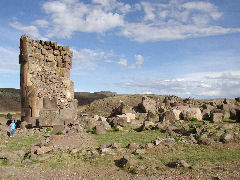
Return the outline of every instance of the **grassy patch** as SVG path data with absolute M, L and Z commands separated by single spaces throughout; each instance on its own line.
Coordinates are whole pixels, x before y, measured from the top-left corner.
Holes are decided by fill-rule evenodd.
M 7 166 L 8 164 L 8 160 L 6 159 L 0 159 L 0 166 Z
M 135 142 L 141 145 L 143 145 L 150 142 L 158 136 L 161 137 L 165 137 L 165 134 L 160 132 L 159 130 L 152 130 L 140 132 L 137 132 L 128 127 L 127 128 L 131 130 L 119 131 L 108 131 L 107 134 L 99 135 L 94 135 L 95 138 L 99 145 L 102 144 L 111 144 L 115 142 L 121 143 L 123 148 L 124 147 L 126 146 L 131 142 Z
M 144 154 L 142 159 L 138 160 L 136 156 L 137 164 L 143 165 L 148 167 L 149 166 L 154 166 L 165 167 L 166 164 L 173 161 L 180 160 L 184 160 L 190 164 L 196 164 L 203 165 L 207 163 L 219 164 L 229 162 L 235 162 L 240 160 L 240 151 L 239 147 L 230 147 L 232 148 L 224 147 L 216 147 L 200 145 L 196 145 L 176 144 L 178 145 L 173 147 L 175 148 L 168 148 L 166 147 L 160 150 L 155 151 L 151 151 L 151 150 Z
M 6 150 L 9 151 L 17 151 L 22 149 L 22 150 L 26 151 L 30 149 L 33 145 L 34 144 L 40 141 L 41 138 L 39 136 L 35 135 L 31 136 L 14 136 L 13 138 L 9 139 L 7 144 L 6 145 Z
M 61 130 L 57 132 L 56 135 L 62 135 L 62 131 Z

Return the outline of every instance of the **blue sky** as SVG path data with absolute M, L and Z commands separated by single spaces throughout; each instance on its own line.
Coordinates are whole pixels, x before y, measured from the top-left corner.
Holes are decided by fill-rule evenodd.
M 233 97 L 240 96 L 240 20 L 240 0 L 221 1 L 217 0 L 141 0 L 54 0 L 40 0 L 36 1 L 28 0 L 0 0 L 0 87 L 5 87 L 19 88 L 19 69 L 18 60 L 20 36 L 25 33 L 35 39 L 57 41 L 59 45 L 68 45 L 74 53 L 71 77 L 75 84 L 75 91 L 87 91 L 92 92 L 104 90 L 114 91 L 118 93 L 149 93 L 175 95 L 183 97 L 208 98 Z

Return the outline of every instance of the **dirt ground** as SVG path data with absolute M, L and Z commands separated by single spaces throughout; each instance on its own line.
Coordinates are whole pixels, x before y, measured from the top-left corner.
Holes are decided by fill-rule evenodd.
M 64 179 L 227 179 L 236 179 L 236 180 L 240 178 L 240 171 L 239 173 L 240 161 L 235 164 L 223 164 L 219 166 L 215 167 L 209 164 L 203 167 L 198 170 L 172 169 L 165 170 L 161 170 L 154 169 L 151 175 L 148 176 L 139 174 L 140 175 L 133 175 L 126 172 L 122 170 L 120 170 L 115 166 L 111 166 L 100 168 L 93 168 L 84 166 L 84 165 L 70 169 L 62 167 L 61 169 L 48 169 L 42 168 L 37 165 L 31 165 L 27 167 L 0 167 L 0 178 L 3 179 Z

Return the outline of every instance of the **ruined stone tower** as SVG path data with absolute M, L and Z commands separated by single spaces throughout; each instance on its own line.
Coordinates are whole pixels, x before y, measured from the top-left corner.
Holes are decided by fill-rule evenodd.
M 50 41 L 34 40 L 23 34 L 20 40 L 20 49 L 19 62 L 21 66 L 20 75 L 21 97 L 21 112 L 22 120 L 27 122 L 29 125 L 36 126 L 36 125 L 45 126 L 62 125 L 71 123 L 77 118 L 77 100 L 74 99 L 74 83 L 70 79 L 70 70 L 72 66 L 72 60 L 73 52 L 69 50 L 69 46 L 57 46 L 57 43 Z

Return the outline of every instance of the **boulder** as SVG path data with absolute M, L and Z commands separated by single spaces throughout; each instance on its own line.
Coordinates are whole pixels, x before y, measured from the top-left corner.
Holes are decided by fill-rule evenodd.
M 203 106 L 202 104 L 202 108 L 210 111 L 214 109 L 214 107 L 208 104 L 204 104 Z
M 202 114 L 202 119 L 205 120 L 210 120 L 211 114 L 210 110 L 206 109 L 204 109 L 201 114 Z
M 177 120 L 176 116 L 172 110 L 168 110 L 170 111 L 166 111 L 163 115 L 162 121 L 165 122 L 173 122 Z
M 128 113 L 134 113 L 133 107 L 131 107 L 124 103 L 125 102 L 120 101 L 120 104 L 114 109 L 113 110 L 111 116 L 113 116 L 120 115 Z
M 181 111 L 177 109 L 173 109 L 172 111 L 174 115 L 176 120 L 180 120 Z
M 226 111 L 230 111 L 231 108 L 233 108 L 233 105 L 231 104 L 221 104 L 219 107 L 219 109 Z
M 137 143 L 133 142 L 132 142 L 128 144 L 127 148 L 131 150 L 135 150 L 139 148 L 139 145 Z
M 44 154 L 53 150 L 53 147 L 50 146 L 50 147 L 43 146 L 41 147 L 36 148 L 36 154 L 39 155 Z
M 226 132 L 220 136 L 220 141 L 224 143 L 226 143 L 230 142 L 233 138 L 234 137 L 230 134 Z
M 94 119 L 93 118 L 89 118 L 84 120 L 81 122 L 83 124 L 83 128 L 88 130 L 91 131 L 92 129 L 93 128 L 94 128 L 96 124 Z
M 96 134 L 106 134 L 106 130 L 104 126 L 102 125 L 97 125 L 96 128 Z
M 107 121 L 103 121 L 99 124 L 105 128 L 105 130 L 111 130 L 112 129 L 110 125 Z
M 150 112 L 154 114 L 156 114 L 156 109 L 157 111 L 156 106 L 156 101 L 154 99 L 144 96 L 142 99 L 142 103 L 139 104 L 140 109 L 145 113 Z
M 151 121 L 144 121 L 143 125 L 144 129 L 150 129 L 155 126 L 155 123 Z
M 105 122 L 107 119 L 107 118 L 101 116 L 98 118 L 98 122 L 99 121 Z
M 211 117 L 211 121 L 214 122 L 221 122 L 223 119 L 223 114 L 221 113 L 212 113 Z
M 240 97 L 235 98 L 236 101 L 239 102 L 240 102 Z
M 124 156 L 120 159 L 115 161 L 116 166 L 118 166 L 120 168 L 128 167 L 131 166 L 132 163 L 130 157 L 127 155 Z
M 23 121 L 22 123 L 21 121 L 20 128 L 23 129 L 27 129 L 25 128 L 29 125 L 28 124 L 26 121 Z
M 132 113 L 125 113 L 127 114 L 117 115 L 117 117 L 122 118 L 127 118 L 127 122 L 129 122 L 129 123 L 135 120 L 136 115 Z
M 202 114 L 200 109 L 198 108 L 186 108 L 188 109 L 183 109 L 182 112 L 182 116 L 184 120 L 193 120 L 191 119 L 195 118 L 199 120 L 202 120 Z
M 118 125 L 123 126 L 121 127 L 127 126 L 128 122 L 127 123 L 127 118 L 125 117 L 116 117 L 108 119 L 109 123 L 113 126 L 117 126 Z
M 199 144 L 208 145 L 215 143 L 215 141 L 213 139 L 209 138 L 205 137 L 207 138 L 200 138 L 199 140 Z
M 173 168 L 182 167 L 186 168 L 190 168 L 190 165 L 183 160 L 179 160 L 175 162 L 169 162 L 167 165 L 168 167 Z
M 111 147 L 111 148 L 116 149 L 120 149 L 121 147 L 121 143 L 116 143 L 116 142 L 112 144 Z

